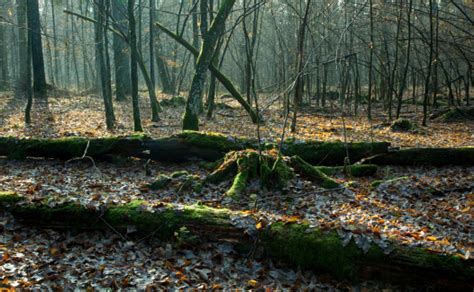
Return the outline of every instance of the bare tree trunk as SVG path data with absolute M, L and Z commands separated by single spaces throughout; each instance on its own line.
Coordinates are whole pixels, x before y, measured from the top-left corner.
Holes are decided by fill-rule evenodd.
M 28 90 L 31 90 L 31 76 L 28 80 L 28 74 L 32 75 L 31 72 L 28 72 L 28 68 L 32 66 L 29 64 L 30 58 L 30 52 L 28 51 L 29 39 L 28 41 L 29 36 L 27 28 L 27 5 L 26 1 L 17 1 L 17 14 L 18 36 L 18 59 L 19 73 L 16 82 L 15 89 L 15 93 L 17 97 L 22 97 L 26 95 Z
M 368 75 L 368 95 L 367 100 L 368 98 L 367 116 L 369 120 L 372 120 L 372 100 L 373 70 L 373 56 L 375 47 L 374 42 L 374 35 L 373 4 L 373 0 L 369 0 L 370 30 L 369 56 Z
M 401 75 L 401 79 L 397 96 L 398 100 L 397 101 L 397 105 L 396 118 L 398 119 L 400 116 L 403 98 L 404 91 L 406 87 L 408 71 L 409 69 L 411 59 L 410 59 L 412 35 L 411 34 L 412 25 L 411 21 L 411 17 L 413 2 L 413 0 L 409 0 L 407 12 L 407 30 L 408 28 L 407 36 L 407 40 L 406 57 L 405 55 L 406 60 L 403 73 Z
M 24 84 L 26 87 L 24 88 L 27 99 L 27 102 L 24 113 L 25 123 L 27 125 L 31 124 L 32 120 L 31 119 L 31 113 L 33 102 L 32 80 L 31 72 L 32 60 L 31 52 L 32 52 L 31 44 L 32 36 L 32 31 L 28 25 L 25 29 L 27 41 L 26 42 L 26 68 Z M 25 17 L 29 7 L 25 4 Z
M 204 39 L 200 53 L 196 64 L 196 68 L 186 105 L 185 113 L 183 119 L 183 130 L 199 130 L 199 121 L 198 117 L 200 109 L 199 107 L 202 96 L 203 88 L 206 75 L 208 68 L 212 61 L 213 55 L 217 41 L 223 32 L 226 20 L 230 13 L 235 2 L 235 0 L 223 0 L 221 6 L 217 15 Z
M 137 59 L 138 51 L 137 46 L 136 29 L 136 25 L 135 21 L 134 12 L 135 0 L 128 0 L 128 8 L 129 30 L 129 43 L 131 50 L 131 74 L 132 96 L 133 113 L 134 123 L 134 130 L 139 132 L 143 131 L 141 123 L 140 111 L 139 107 L 138 84 Z
M 298 61 L 296 73 L 296 81 L 294 94 L 293 105 L 293 116 L 291 126 L 291 132 L 294 133 L 296 132 L 297 116 L 298 111 L 298 107 L 302 100 L 303 91 L 304 85 L 304 49 L 305 35 L 308 19 L 311 1 L 312 0 L 307 0 L 304 16 L 299 29 L 298 40 Z
M 113 35 L 113 47 L 116 89 L 116 100 L 121 101 L 126 100 L 126 96 L 131 93 L 130 62 L 130 55 L 125 40 L 116 34 Z M 112 12 L 115 22 L 115 27 L 123 33 L 127 35 L 128 31 L 127 10 L 125 0 L 112 0 Z
M 36 98 L 47 98 L 47 88 L 42 47 L 41 26 L 40 22 L 39 13 L 38 0 L 29 0 L 27 6 L 28 4 L 28 27 L 32 30 L 31 45 L 32 54 L 33 76 L 33 93 Z
M 95 9 L 97 9 L 97 18 L 98 26 L 96 29 L 96 42 L 98 57 L 100 81 L 102 95 L 104 102 L 107 129 L 111 131 L 114 127 L 115 121 L 115 116 L 112 102 L 110 72 L 110 66 L 108 66 L 108 39 L 106 35 L 108 30 L 108 16 L 109 0 L 98 0 Z
M 155 68 L 154 65 L 154 26 L 154 19 L 155 11 L 154 13 L 155 7 L 155 1 L 153 0 L 149 0 L 149 52 L 150 74 L 150 78 L 154 88 L 156 88 Z
M 428 105 L 428 103 L 430 88 L 431 75 L 433 59 L 433 50 L 434 52 L 433 45 L 434 30 L 433 27 L 433 11 L 434 5 L 433 0 L 429 0 L 429 17 L 430 27 L 429 34 L 430 40 L 428 45 L 429 47 L 429 57 L 427 67 L 427 72 L 425 82 L 425 89 L 423 103 L 423 119 L 422 124 L 423 126 L 427 126 Z

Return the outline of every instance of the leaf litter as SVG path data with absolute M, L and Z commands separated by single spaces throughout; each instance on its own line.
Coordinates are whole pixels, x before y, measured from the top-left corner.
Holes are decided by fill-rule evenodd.
M 133 161 L 124 165 L 98 162 L 95 170 L 89 164 L 80 162 L 68 164 L 52 160 L 0 161 L 0 191 L 14 191 L 33 200 L 48 196 L 52 205 L 73 201 L 97 210 L 111 203 L 126 203 L 136 199 L 148 200 L 145 210 L 155 212 L 162 202 L 173 203 L 178 209 L 188 204 L 201 203 L 209 206 L 243 211 L 243 215 L 232 218 L 232 223 L 253 235 L 274 221 L 307 224 L 312 228 L 336 229 L 345 245 L 352 240 L 365 251 L 374 243 L 380 246 L 386 253 L 390 253 L 394 244 L 422 247 L 436 253 L 457 255 L 465 259 L 472 259 L 474 222 L 472 217 L 474 177 L 474 167 L 386 167 L 373 178 L 347 178 L 342 175 L 336 178 L 345 186 L 335 190 L 324 190 L 298 177 L 283 191 L 262 190 L 258 184 L 254 184 L 238 203 L 222 195 L 231 182 L 207 186 L 200 191 L 180 192 L 177 184 L 160 191 L 151 191 L 146 186 L 160 173 L 168 174 L 182 169 L 204 178 L 207 172 L 196 164 L 151 164 L 152 176 L 145 175 L 143 162 Z M 272 262 L 238 258 L 232 247 L 215 244 L 204 247 L 176 250 L 168 244 L 125 241 L 115 234 L 99 232 L 73 234 L 25 227 L 17 224 L 6 214 L 1 214 L 0 219 L 1 285 L 35 289 L 58 287 L 157 288 L 161 289 L 194 287 L 217 289 L 236 287 L 247 288 L 293 289 L 302 288 L 332 290 L 340 288 L 353 289 L 350 285 L 325 281 L 313 275 L 275 266 Z M 129 104 L 116 103 L 118 125 L 114 132 L 106 132 L 100 99 L 93 96 L 76 96 L 72 98 L 51 98 L 49 104 L 36 104 L 33 113 L 36 123 L 29 127 L 23 125 L 22 106 L 8 96 L 0 99 L 0 135 L 20 137 L 60 137 L 71 136 L 100 137 L 133 133 Z M 446 124 L 434 122 L 420 133 L 393 133 L 383 123 L 384 117 L 379 113 L 371 124 L 361 117 L 346 117 L 346 132 L 348 141 L 388 140 L 393 146 L 412 147 L 446 147 L 469 146 L 474 144 L 474 124 L 470 122 Z M 295 139 L 343 140 L 344 130 L 340 119 L 312 112 L 303 112 Z M 201 129 L 234 135 L 255 136 L 255 127 L 250 123 L 241 123 L 246 114 L 241 109 L 225 110 L 220 109 L 212 121 L 202 120 Z M 159 125 L 144 119 L 145 132 L 153 138 L 180 132 L 181 108 L 165 108 Z M 266 123 L 261 127 L 263 139 L 275 139 L 281 135 L 282 118 L 276 110 L 264 112 Z M 355 289 L 386 289 L 377 283 L 365 283 Z M 149 115 L 150 110 L 142 99 L 142 114 Z M 372 185 L 375 179 L 385 179 L 379 185 Z M 161 94 L 160 99 L 169 98 Z
M 386 167 L 377 176 L 402 179 L 389 179 L 375 187 L 370 185 L 376 178 L 357 178 L 350 182 L 341 175 L 336 179 L 347 183 L 345 187 L 328 191 L 300 178 L 293 181 L 283 192 L 253 188 L 237 202 L 223 195 L 231 182 L 205 186 L 201 191 L 179 192 L 179 185 L 173 185 L 163 190 L 153 191 L 145 187 L 160 173 L 170 173 L 177 170 L 184 170 L 204 178 L 207 172 L 199 168 L 196 163 L 182 164 L 172 164 L 152 163 L 149 167 L 154 175 L 147 176 L 140 161 L 134 160 L 122 166 L 105 162 L 97 162 L 99 173 L 86 163 L 65 164 L 57 161 L 1 161 L 0 185 L 4 191 L 14 191 L 33 200 L 48 196 L 51 205 L 74 201 L 88 207 L 98 209 L 111 203 L 121 204 L 140 199 L 150 202 L 147 208 L 151 211 L 161 203 L 173 203 L 179 208 L 185 205 L 198 203 L 218 208 L 228 208 L 232 210 L 248 210 L 246 215 L 232 219 L 235 225 L 246 229 L 248 234 L 255 234 L 261 222 L 271 223 L 277 221 L 309 224 L 311 228 L 336 229 L 346 244 L 352 239 L 366 252 L 372 243 L 379 245 L 387 254 L 393 249 L 393 243 L 426 248 L 437 253 L 454 254 L 466 259 L 472 258 L 474 225 L 472 215 L 474 180 L 474 167 Z

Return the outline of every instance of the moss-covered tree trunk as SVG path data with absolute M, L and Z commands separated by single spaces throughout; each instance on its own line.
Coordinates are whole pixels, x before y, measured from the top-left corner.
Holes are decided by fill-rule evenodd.
M 202 103 L 202 94 L 207 70 L 212 61 L 215 48 L 219 38 L 223 32 L 225 26 L 225 22 L 230 13 L 235 2 L 235 0 L 224 0 L 209 30 L 204 37 L 201 51 L 198 57 L 194 76 L 192 81 L 185 112 L 183 119 L 183 130 L 199 130 L 199 120 L 200 106 Z
M 258 118 L 256 113 L 251 106 L 242 96 L 234 85 L 229 78 L 222 73 L 218 68 L 211 63 L 209 66 L 209 69 L 214 75 L 229 92 L 242 106 L 247 112 L 251 118 L 253 123 L 257 123 Z M 155 22 L 156 26 L 162 31 L 175 40 L 189 51 L 196 57 L 198 58 L 199 52 L 196 48 L 181 37 L 174 33 L 158 22 Z
M 253 139 L 241 138 L 215 133 L 206 133 L 190 131 L 186 131 L 176 135 L 155 139 L 150 139 L 143 136 L 98 138 L 91 139 L 74 137 L 55 139 L 19 139 L 11 137 L 0 137 L 0 156 L 7 156 L 12 158 L 39 157 L 66 159 L 82 156 L 88 143 L 90 143 L 87 155 L 97 159 L 113 156 L 129 157 L 133 156 L 147 158 L 159 161 L 181 162 L 198 158 L 210 161 L 214 161 L 222 158 L 230 151 L 258 148 L 258 142 Z M 283 145 L 282 154 L 288 156 L 298 155 L 306 161 L 314 165 L 343 165 L 346 151 L 344 143 L 340 142 L 298 141 L 287 140 Z M 351 160 L 356 161 L 377 154 L 387 153 L 388 143 L 382 142 L 374 143 L 351 143 L 347 145 Z M 266 149 L 276 149 L 278 145 L 274 143 L 268 143 L 262 146 Z
M 435 254 L 421 248 L 411 248 L 394 244 L 394 250 L 389 254 L 384 254 L 378 246 L 372 245 L 366 254 L 352 241 L 345 246 L 335 230 L 324 231 L 310 227 L 305 223 L 274 222 L 260 229 L 255 228 L 257 219 L 237 211 L 210 208 L 200 205 L 177 207 L 170 204 L 157 203 L 151 204 L 144 201 L 136 201 L 121 205 L 110 205 L 105 209 L 95 210 L 73 203 L 66 203 L 55 205 L 48 198 L 32 203 L 12 193 L 0 193 L 0 210 L 9 211 L 17 219 L 24 223 L 50 228 L 73 230 L 107 229 L 112 227 L 116 232 L 126 232 L 130 226 L 134 226 L 140 236 L 153 234 L 163 240 L 173 240 L 174 236 L 184 227 L 194 236 L 203 241 L 230 241 L 238 244 L 244 248 L 251 248 L 257 238 L 259 247 L 263 248 L 265 254 L 276 260 L 285 262 L 295 267 L 331 274 L 338 279 L 357 280 L 377 279 L 407 285 L 417 285 L 424 288 L 459 290 L 472 290 L 474 286 L 474 276 L 472 262 L 464 260 L 456 256 Z M 241 225 L 238 219 L 246 217 L 247 224 Z

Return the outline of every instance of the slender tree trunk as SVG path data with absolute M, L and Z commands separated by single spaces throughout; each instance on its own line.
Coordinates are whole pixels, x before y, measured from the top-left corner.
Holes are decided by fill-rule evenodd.
M 470 86 L 472 70 L 472 66 L 470 65 L 469 65 L 466 72 L 464 80 L 465 94 L 465 102 L 466 106 L 469 106 L 470 104 Z
M 396 73 L 398 68 L 399 59 L 400 41 L 401 24 L 403 12 L 403 1 L 400 1 L 399 9 L 399 13 L 397 19 L 397 28 L 395 42 L 395 54 L 393 67 L 392 72 L 390 79 L 390 86 L 388 94 L 388 110 L 389 120 L 392 120 L 392 112 L 393 98 L 393 94 L 396 93 L 395 86 Z
M 57 86 L 61 86 L 59 76 L 61 76 L 61 69 L 59 61 L 60 61 L 59 56 L 59 48 L 57 42 L 58 37 L 57 36 L 56 14 L 56 11 L 55 0 L 51 0 L 52 19 L 53 39 L 54 62 L 54 69 L 53 71 L 55 83 Z
M 149 0 L 149 52 L 150 74 L 150 78 L 154 88 L 156 88 L 156 79 L 155 75 L 154 58 L 154 28 L 155 2 L 154 0 Z
M 19 73 L 16 81 L 15 92 L 17 97 L 24 97 L 31 86 L 31 75 L 29 80 L 27 75 L 32 73 L 27 70 L 32 66 L 29 64 L 30 58 L 30 52 L 28 51 L 29 39 L 28 41 L 29 36 L 27 26 L 27 5 L 26 1 L 17 1 L 17 14 L 18 36 L 18 59 Z
M 7 46 L 8 40 L 7 42 L 5 31 L 6 31 L 6 27 L 3 22 L 1 18 L 0 20 L 0 91 L 6 90 L 9 86 L 8 85 L 9 81 L 8 72 L 8 61 Z M 4 12 L 0 12 L 0 17 L 2 17 Z M 0 6 L 5 4 L 0 2 Z
M 27 39 L 26 44 L 26 68 L 24 84 L 26 87 L 24 87 L 27 100 L 27 102 L 24 113 L 25 115 L 25 124 L 28 125 L 32 123 L 31 117 L 31 113 L 33 102 L 32 78 L 31 74 L 32 58 L 31 54 L 32 50 L 31 45 L 32 47 L 32 31 L 28 25 L 25 30 Z M 25 5 L 26 11 L 25 9 L 25 14 L 29 8 Z
M 115 95 L 117 101 L 122 101 L 126 100 L 126 96 L 131 93 L 130 63 L 130 54 L 126 43 L 123 38 L 114 33 L 113 40 L 113 47 L 114 61 L 116 89 Z M 115 28 L 119 30 L 126 35 L 128 31 L 127 11 L 126 0 L 112 0 L 112 12 L 115 22 Z
M 296 73 L 296 80 L 294 96 L 293 105 L 293 116 L 291 126 L 291 132 L 294 133 L 296 132 L 297 116 L 298 111 L 298 107 L 302 100 L 303 91 L 304 85 L 304 49 L 305 35 L 308 19 L 311 1 L 312 0 L 307 0 L 307 2 L 304 16 L 299 29 L 298 42 L 298 61 Z
M 411 26 L 411 17 L 413 2 L 413 0 L 409 0 L 408 8 L 407 13 L 407 30 L 408 28 L 407 37 L 406 60 L 403 73 L 401 75 L 401 79 L 397 96 L 398 100 L 397 101 L 397 107 L 396 116 L 397 120 L 400 117 L 402 105 L 404 91 L 406 87 L 407 79 L 408 72 L 410 64 L 411 42 L 412 37 L 411 32 L 412 27 Z
M 367 100 L 368 98 L 367 116 L 370 121 L 372 118 L 372 99 L 373 69 L 373 56 L 375 47 L 374 46 L 374 32 L 373 5 L 373 0 L 369 0 L 369 6 L 370 28 L 370 33 L 369 54 L 368 77 L 368 93 Z
M 229 15 L 236 0 L 223 0 L 220 9 L 209 30 L 205 36 L 199 56 L 197 60 L 195 73 L 192 82 L 188 98 L 187 100 L 185 113 L 183 119 L 183 130 L 199 130 L 199 121 L 198 117 L 200 109 L 199 106 L 201 103 L 203 88 L 208 68 L 212 61 L 213 55 L 217 41 L 223 32 L 226 20 Z
M 96 32 L 96 43 L 98 55 L 99 70 L 99 74 L 102 96 L 104 101 L 107 130 L 111 130 L 114 128 L 115 120 L 115 116 L 112 102 L 110 72 L 108 64 L 108 46 L 107 41 L 108 39 L 106 35 L 108 30 L 107 28 L 108 22 L 106 19 L 108 14 L 107 13 L 108 7 L 109 5 L 108 0 L 98 0 L 95 8 L 97 9 L 98 25 Z
M 159 78 L 161 83 L 163 93 L 171 94 L 175 92 L 174 91 L 170 78 L 168 69 L 166 63 L 163 61 L 162 56 L 162 51 L 160 42 L 162 41 L 160 39 L 157 35 L 157 47 L 158 51 L 155 55 Z
M 436 108 L 438 107 L 438 74 L 439 51 L 439 8 L 438 1 L 436 1 L 433 5 L 436 10 L 436 15 L 435 19 L 436 23 L 435 28 L 435 38 L 434 45 L 435 47 L 433 65 L 432 89 L 433 99 L 433 107 Z
M 42 44 L 41 27 L 39 13 L 38 0 L 29 0 L 28 3 L 28 23 L 29 27 L 32 31 L 31 43 L 32 53 L 33 77 L 33 93 L 36 98 L 47 98 L 47 87 L 45 75 L 44 61 L 43 56 Z
M 429 46 L 429 57 L 427 67 L 427 72 L 425 82 L 425 89 L 423 103 L 423 118 L 422 125 L 427 127 L 428 104 L 430 87 L 431 75 L 433 59 L 433 53 L 434 49 L 433 46 L 434 42 L 433 40 L 434 36 L 433 21 L 433 11 L 434 5 L 433 0 L 429 0 L 429 19 L 430 25 L 429 36 L 430 38 L 428 46 Z
M 137 61 L 137 57 L 138 53 L 137 49 L 136 26 L 134 12 L 135 0 L 128 0 L 128 7 L 129 29 L 129 44 L 132 52 L 131 55 L 131 73 L 132 95 L 133 114 L 134 122 L 134 130 L 139 132 L 143 131 L 141 123 L 138 95 L 138 82 Z

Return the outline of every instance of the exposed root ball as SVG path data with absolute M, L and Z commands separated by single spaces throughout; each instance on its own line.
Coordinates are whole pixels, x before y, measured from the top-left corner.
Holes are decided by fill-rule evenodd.
M 229 152 L 214 171 L 206 178 L 206 183 L 217 183 L 229 179 L 233 180 L 231 188 L 225 193 L 232 197 L 237 197 L 245 191 L 250 180 L 258 179 L 261 185 L 268 188 L 284 188 L 297 172 L 303 177 L 327 189 L 336 188 L 341 185 L 329 176 L 334 174 L 343 173 L 353 176 L 373 175 L 377 171 L 377 166 L 373 165 L 353 165 L 345 167 L 316 167 L 308 163 L 299 156 L 286 157 L 284 156 L 279 156 L 275 150 L 265 151 L 261 155 L 255 150 L 248 149 L 246 150 Z

